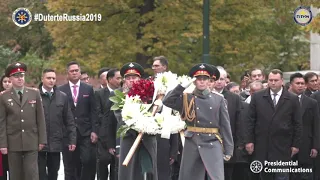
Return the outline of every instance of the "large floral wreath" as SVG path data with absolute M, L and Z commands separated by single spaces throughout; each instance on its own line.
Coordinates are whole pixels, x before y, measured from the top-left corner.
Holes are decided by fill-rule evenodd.
M 154 106 L 162 106 L 161 99 L 166 94 L 176 86 L 181 83 L 190 80 L 190 78 L 186 76 L 182 76 L 178 77 L 177 75 L 170 72 L 165 72 L 157 75 L 155 82 L 148 80 L 142 79 L 134 83 L 132 87 L 126 95 L 122 92 L 118 90 L 114 90 L 115 96 L 109 98 L 114 103 L 110 110 L 122 110 L 122 120 L 126 123 L 118 129 L 117 136 L 122 138 L 128 130 L 132 129 L 140 133 L 150 134 L 153 135 L 157 134 L 161 134 L 165 131 L 170 134 L 177 133 L 185 128 L 185 122 L 180 119 L 180 115 L 178 112 L 166 114 L 164 113 L 154 113 Z M 169 121 L 165 121 L 166 118 Z

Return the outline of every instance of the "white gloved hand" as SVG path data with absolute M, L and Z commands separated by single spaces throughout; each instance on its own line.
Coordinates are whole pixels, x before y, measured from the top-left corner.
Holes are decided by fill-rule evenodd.
M 186 88 L 190 86 L 196 79 L 196 77 L 193 77 L 191 81 L 186 82 L 182 82 L 181 85 L 182 87 Z
M 225 161 L 229 161 L 231 158 L 231 156 L 229 155 L 225 155 L 224 158 Z

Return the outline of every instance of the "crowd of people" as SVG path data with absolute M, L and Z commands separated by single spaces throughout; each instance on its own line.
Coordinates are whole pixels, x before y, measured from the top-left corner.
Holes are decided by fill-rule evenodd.
M 43 69 L 42 80 L 38 88 L 26 87 L 24 78 L 27 74 L 27 66 L 19 61 L 8 66 L 0 82 L 0 180 L 57 180 L 61 156 L 63 160 L 65 180 L 107 180 L 228 180 L 320 180 L 320 160 L 318 153 L 320 146 L 320 84 L 319 75 L 313 72 L 302 74 L 297 72 L 291 75 L 289 82 L 285 83 L 282 72 L 276 68 L 269 72 L 256 68 L 245 72 L 239 79 L 241 83 L 236 83 L 237 79 L 231 77 L 223 67 L 200 63 L 190 68 L 189 75 L 193 80 L 178 85 L 164 97 L 158 111 L 168 108 L 171 112 L 178 111 L 186 124 L 183 141 L 179 134 L 172 134 L 168 140 L 158 135 L 144 135 L 140 145 L 127 166 L 121 165 L 139 133 L 131 129 L 121 138 L 117 137 L 117 131 L 123 122 L 120 110 L 111 110 L 113 103 L 109 98 L 115 95 L 114 90 L 119 90 L 127 94 L 134 83 L 143 78 L 155 80 L 158 74 L 169 70 L 169 62 L 165 56 L 154 57 L 152 68 L 155 75 L 145 78 L 144 68 L 139 64 L 131 61 L 120 68 L 101 68 L 98 73 L 99 87 L 94 88 L 89 82 L 88 74 L 83 72 L 79 63 L 72 61 L 66 65 L 68 83 L 57 87 L 55 69 Z M 293 168 L 310 168 L 312 172 L 269 172 L 265 171 L 253 172 L 257 167 L 252 166 L 252 161 L 258 161 L 267 167 L 264 162 L 281 162 L 297 161 L 298 165 Z M 184 92 L 193 84 L 195 88 L 190 92 Z

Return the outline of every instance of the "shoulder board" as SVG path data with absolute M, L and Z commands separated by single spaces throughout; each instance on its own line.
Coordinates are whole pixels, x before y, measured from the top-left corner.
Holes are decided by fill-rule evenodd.
M 0 94 L 1 95 L 9 91 L 10 90 L 3 90 L 5 91 L 1 91 Z
M 223 94 L 219 93 L 215 91 L 212 91 L 212 93 L 218 95 L 222 97 L 224 97 Z
M 30 87 L 25 87 L 25 89 L 30 90 L 39 91 L 39 89 L 38 88 Z

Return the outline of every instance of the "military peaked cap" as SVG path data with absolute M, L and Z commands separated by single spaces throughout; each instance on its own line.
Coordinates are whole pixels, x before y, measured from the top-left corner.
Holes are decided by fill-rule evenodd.
M 141 78 L 144 73 L 144 70 L 142 66 L 139 64 L 134 62 L 130 62 L 122 66 L 121 70 L 120 68 L 120 73 L 122 77 L 125 77 L 127 75 L 137 75 Z
M 18 62 L 16 62 L 11 64 L 6 68 L 5 72 L 5 76 L 8 77 L 12 76 L 13 75 L 19 73 L 23 73 L 23 74 L 27 71 L 27 67 L 24 63 Z

